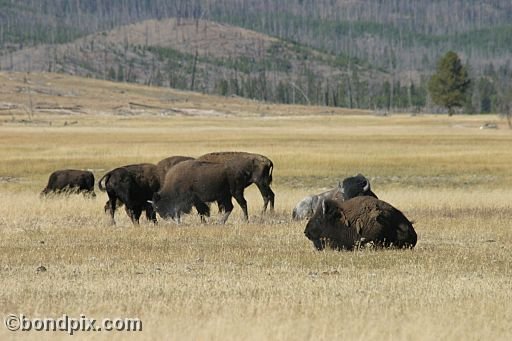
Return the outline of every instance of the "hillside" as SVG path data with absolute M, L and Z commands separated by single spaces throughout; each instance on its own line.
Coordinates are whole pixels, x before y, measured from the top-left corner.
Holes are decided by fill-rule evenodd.
M 205 95 L 195 92 L 178 90 L 161 87 L 152 87 L 141 85 L 92 79 L 53 73 L 32 73 L 0 72 L 0 124 L 22 123 L 47 125 L 51 121 L 58 125 L 70 120 L 70 115 L 80 121 L 89 119 L 94 120 L 101 116 L 136 117 L 140 115 L 161 116 L 177 116 L 226 117 L 231 116 L 242 117 L 334 115 L 365 115 L 369 113 L 361 110 L 351 110 L 340 108 L 327 108 L 320 106 L 286 105 L 272 104 L 235 97 L 224 98 L 217 96 Z
M 5 70 L 28 70 L 35 64 L 40 69 L 84 75 L 99 78 L 161 85 L 225 95 L 234 95 L 282 103 L 295 103 L 391 110 L 430 110 L 426 88 L 426 83 L 441 55 L 450 50 L 456 51 L 470 68 L 473 84 L 472 93 L 464 110 L 470 112 L 485 112 L 501 110 L 510 90 L 512 39 L 512 3 L 507 0 L 495 0 L 491 2 L 441 0 L 430 2 L 351 0 L 280 0 L 269 2 L 250 0 L 207 0 L 148 1 L 126 0 L 119 2 L 81 0 L 72 2 L 55 0 L 0 0 L 0 42 L 1 68 Z M 153 39 L 164 44 L 150 44 L 148 35 L 158 36 L 159 32 L 167 32 L 169 37 Z M 106 35 L 104 41 L 115 46 L 101 46 L 101 34 Z M 43 50 L 25 50 L 31 47 L 43 48 Z M 233 40 L 240 40 L 233 49 Z
M 0 59 L 0 69 L 16 71 L 57 72 L 95 78 L 130 82 L 192 90 L 221 95 L 233 95 L 274 102 L 308 104 L 324 104 L 336 106 L 358 106 L 363 94 L 359 83 L 353 85 L 353 94 L 346 91 L 351 82 L 360 82 L 348 73 L 349 60 L 249 30 L 205 20 L 177 19 L 149 20 L 90 35 L 65 44 L 43 44 L 4 54 Z M 362 80 L 372 80 L 366 87 L 377 86 L 386 78 L 385 73 L 353 61 L 352 68 Z

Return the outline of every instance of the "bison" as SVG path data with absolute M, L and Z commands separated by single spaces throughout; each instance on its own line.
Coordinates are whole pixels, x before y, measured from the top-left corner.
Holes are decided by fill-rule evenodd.
M 165 177 L 166 174 L 169 169 L 173 167 L 177 164 L 183 161 L 191 160 L 195 159 L 194 158 L 186 156 L 172 156 L 159 161 L 156 165 L 159 173 L 160 179 L 161 184 L 163 184 Z
M 318 204 L 327 199 L 330 199 L 343 201 L 343 197 L 341 193 L 341 183 L 338 186 L 330 190 L 321 193 L 316 195 L 309 195 L 307 196 L 297 203 L 292 212 L 292 218 L 295 220 L 301 220 L 309 218 L 313 215 Z
M 327 246 L 337 250 L 349 250 L 371 242 L 376 245 L 384 247 L 413 248 L 417 241 L 417 235 L 411 222 L 400 211 L 384 201 L 368 196 L 361 196 L 342 202 L 329 199 L 325 200 L 317 209 L 309 221 L 304 232 L 307 238 L 312 241 L 317 250 L 322 250 Z
M 244 197 L 244 190 L 247 182 L 251 175 L 230 167 L 224 163 L 220 163 L 197 160 L 188 160 L 180 163 L 173 167 L 167 174 L 161 190 L 153 196 L 152 205 L 162 218 L 171 218 L 180 223 L 181 214 L 190 212 L 193 205 L 203 220 L 205 216 L 209 216 L 209 206 L 205 203 L 217 202 L 220 211 L 224 213 L 219 222 L 225 223 L 233 209 L 232 198 L 234 197 L 242 209 L 246 220 L 248 220 L 247 203 Z
M 338 186 L 328 191 L 315 195 L 310 195 L 302 199 L 295 207 L 292 212 L 292 218 L 296 220 L 301 220 L 310 218 L 314 213 L 318 205 L 326 199 L 330 199 L 342 202 L 343 201 L 359 196 L 371 196 L 377 198 L 377 196 L 371 191 L 369 180 L 361 174 L 356 175 L 356 176 L 345 178 L 342 183 L 338 183 Z
M 370 182 L 365 176 L 361 174 L 357 174 L 357 175 L 350 177 L 344 179 L 341 186 L 341 193 L 344 200 L 348 200 L 355 197 L 362 196 L 371 196 L 377 199 L 377 197 L 371 190 Z
M 147 218 L 157 224 L 156 215 L 152 206 L 148 202 L 160 188 L 160 179 L 157 167 L 152 164 L 146 163 L 144 164 L 136 164 L 119 167 L 108 172 L 98 181 L 98 187 L 103 191 L 107 192 L 109 199 L 105 205 L 105 211 L 109 211 L 112 224 L 115 224 L 114 216 L 116 208 L 119 202 L 125 204 L 125 209 L 133 224 L 138 225 L 141 212 L 145 209 Z
M 65 170 L 59 170 L 55 171 L 50 175 L 47 186 L 46 186 L 41 193 L 41 197 L 47 195 L 50 193 L 58 193 L 62 192 L 71 193 L 81 193 L 95 197 L 94 188 L 95 181 L 93 173 L 89 171 L 67 169 Z
M 232 168 L 235 172 L 246 174 L 245 178 L 246 182 L 244 185 L 246 187 L 254 183 L 258 188 L 264 200 L 263 211 L 266 211 L 269 203 L 270 203 L 270 210 L 274 211 L 274 201 L 275 195 L 270 186 L 272 182 L 273 162 L 269 159 L 262 155 L 244 152 L 215 152 L 200 156 L 197 160 L 223 163 Z

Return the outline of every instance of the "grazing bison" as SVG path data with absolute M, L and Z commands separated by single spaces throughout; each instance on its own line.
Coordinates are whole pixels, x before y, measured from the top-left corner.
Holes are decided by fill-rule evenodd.
M 302 199 L 295 207 L 292 212 L 292 218 L 296 220 L 301 220 L 310 218 L 314 213 L 318 205 L 327 199 L 335 200 L 340 202 L 359 196 L 371 196 L 377 198 L 377 196 L 371 191 L 369 180 L 361 174 L 356 175 L 356 176 L 345 178 L 342 183 L 338 183 L 338 186 L 328 191 L 315 195 L 310 195 Z
M 145 209 L 148 220 L 152 220 L 155 224 L 157 223 L 156 216 L 152 206 L 148 202 L 152 197 L 160 188 L 160 180 L 158 171 L 156 166 L 152 164 L 134 164 L 113 169 L 104 175 L 98 182 L 98 187 L 103 191 L 107 192 L 109 199 L 105 205 L 105 211 L 109 211 L 112 224 L 115 224 L 114 216 L 116 208 L 119 202 L 124 203 L 126 212 L 134 224 L 138 224 L 141 213 Z
M 160 179 L 161 184 L 163 184 L 167 171 L 174 166 L 182 161 L 193 160 L 194 158 L 186 156 L 172 156 L 159 161 L 156 165 L 159 173 Z
M 245 188 L 253 183 L 256 184 L 264 200 L 263 211 L 266 211 L 269 203 L 270 203 L 270 210 L 274 210 L 274 201 L 275 195 L 271 188 L 273 165 L 272 161 L 263 155 L 243 152 L 216 152 L 203 155 L 198 158 L 198 160 L 223 163 L 232 168 L 235 172 L 247 174 L 246 178 Z
M 49 178 L 48 183 L 41 193 L 42 196 L 51 193 L 58 193 L 62 192 L 71 193 L 81 193 L 95 197 L 94 188 L 94 184 L 95 182 L 93 173 L 89 171 L 69 169 L 65 170 L 58 170 L 52 173 Z
M 413 248 L 417 241 L 417 236 L 412 224 L 400 211 L 384 201 L 368 196 L 361 196 L 342 202 L 327 199 L 318 207 L 313 216 L 308 222 L 304 233 L 313 243 L 316 249 L 321 250 L 328 246 L 336 250 L 344 249 L 349 250 L 372 241 L 375 245 L 386 247 Z
M 193 205 L 204 220 L 204 216 L 209 216 L 209 206 L 205 203 L 217 202 L 220 211 L 224 213 L 220 222 L 225 223 L 233 209 L 232 198 L 233 196 L 242 209 L 246 220 L 248 220 L 247 203 L 244 197 L 244 190 L 250 174 L 234 170 L 225 164 L 198 160 L 188 160 L 180 163 L 173 167 L 167 174 L 161 190 L 153 196 L 152 206 L 162 218 L 171 218 L 180 223 L 181 213 L 189 213 Z

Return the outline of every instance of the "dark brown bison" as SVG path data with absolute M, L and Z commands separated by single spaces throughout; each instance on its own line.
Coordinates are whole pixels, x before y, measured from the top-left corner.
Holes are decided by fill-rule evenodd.
M 362 174 L 357 174 L 357 175 L 350 177 L 345 178 L 342 183 L 340 191 L 345 201 L 359 196 L 370 196 L 376 198 L 378 197 L 371 191 L 370 181 Z
M 361 196 L 342 202 L 327 199 L 318 207 L 314 215 L 308 222 L 304 233 L 313 243 L 317 249 L 321 250 L 328 246 L 334 249 L 344 249 L 349 250 L 370 242 L 383 247 L 413 248 L 417 241 L 417 235 L 411 222 L 397 209 L 385 202 L 370 196 Z
M 163 184 L 167 171 L 178 163 L 189 160 L 193 160 L 194 158 L 186 156 L 172 156 L 159 161 L 156 165 L 159 173 L 160 179 L 161 184 Z
M 109 199 L 105 205 L 105 211 L 109 211 L 112 224 L 116 224 L 114 218 L 116 207 L 119 203 L 124 203 L 126 212 L 134 224 L 138 224 L 141 213 L 145 210 L 147 219 L 152 221 L 157 224 L 156 215 L 152 207 L 148 202 L 160 188 L 160 181 L 158 169 L 154 164 L 145 164 L 139 164 L 129 165 L 113 169 L 107 173 L 99 180 L 98 185 L 99 189 L 107 192 Z
M 308 219 L 313 215 L 318 205 L 322 203 L 325 199 L 330 199 L 342 202 L 343 201 L 359 196 L 371 196 L 377 198 L 377 197 L 371 190 L 369 180 L 361 174 L 354 176 L 345 178 L 342 183 L 338 183 L 338 186 L 328 191 L 315 195 L 311 195 L 307 196 L 297 203 L 292 212 L 292 218 L 296 220 Z
M 233 152 L 216 152 L 203 155 L 198 158 L 198 160 L 223 163 L 232 168 L 235 172 L 247 174 L 245 187 L 246 187 L 253 183 L 257 186 L 264 200 L 263 211 L 266 211 L 269 203 L 270 203 L 270 210 L 274 210 L 274 201 L 275 195 L 270 186 L 272 182 L 273 162 L 269 159 L 262 155 L 244 152 Z
M 219 222 L 225 223 L 233 209 L 232 198 L 234 197 L 242 209 L 246 220 L 248 220 L 247 203 L 244 197 L 244 190 L 248 179 L 251 175 L 240 171 L 234 170 L 225 164 L 198 160 L 188 160 L 180 163 L 171 168 L 167 174 L 161 190 L 153 196 L 152 206 L 162 218 L 171 218 L 179 223 L 182 213 L 189 213 L 193 205 L 204 220 L 209 214 L 209 207 L 206 203 L 217 202 L 220 211 L 224 213 Z
M 42 196 L 52 193 L 58 193 L 62 192 L 69 193 L 81 193 L 95 197 L 94 188 L 94 184 L 95 182 L 93 173 L 89 171 L 67 169 L 65 170 L 59 170 L 55 171 L 50 175 L 47 186 L 43 190 L 41 193 Z

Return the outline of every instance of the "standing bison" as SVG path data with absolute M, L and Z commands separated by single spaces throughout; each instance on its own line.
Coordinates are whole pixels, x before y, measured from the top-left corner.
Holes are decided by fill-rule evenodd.
M 63 192 L 70 193 L 81 193 L 95 197 L 94 188 L 95 179 L 93 173 L 89 171 L 68 169 L 64 170 L 59 170 L 55 171 L 50 175 L 47 186 L 41 191 L 41 196 L 47 195 L 50 193 L 59 193 Z
M 262 155 L 244 152 L 216 152 L 200 156 L 197 160 L 223 163 L 230 167 L 235 172 L 239 174 L 244 174 L 244 178 L 246 182 L 244 185 L 246 187 L 253 183 L 256 184 L 264 200 L 263 211 L 266 211 L 269 203 L 270 203 L 270 209 L 274 210 L 274 202 L 275 194 L 271 189 L 273 165 L 272 161 L 266 157 Z
M 158 169 L 154 164 L 135 164 L 121 167 L 112 170 L 105 174 L 98 182 L 98 187 L 103 191 L 107 192 L 109 199 L 105 205 L 105 211 L 109 211 L 112 224 L 115 225 L 114 214 L 115 216 L 116 205 L 120 202 L 124 204 L 126 212 L 135 226 L 139 223 L 139 218 L 144 209 L 146 212 L 146 217 L 150 220 L 157 224 L 156 215 L 152 207 L 148 202 L 152 197 L 160 188 L 160 181 Z
M 409 248 L 414 247 L 417 241 L 417 235 L 411 222 L 397 209 L 385 202 L 370 196 L 361 196 L 342 202 L 327 199 L 318 207 L 313 216 L 308 222 L 304 233 L 308 239 L 312 241 L 317 250 L 322 250 L 327 246 L 339 250 L 344 249 L 349 250 L 372 241 L 376 245 L 386 247 Z
M 377 197 L 371 190 L 369 180 L 361 174 L 356 175 L 356 176 L 345 178 L 342 183 L 338 183 L 338 186 L 328 191 L 315 195 L 310 195 L 302 199 L 295 207 L 292 212 L 292 218 L 296 220 L 308 219 L 313 215 L 318 205 L 322 203 L 325 199 L 330 199 L 342 202 L 343 201 L 359 196 L 371 196 L 377 198 Z
M 220 222 L 225 223 L 234 207 L 232 203 L 233 196 L 242 209 L 246 220 L 248 219 L 247 204 L 243 194 L 248 180 L 252 175 L 232 168 L 225 164 L 198 160 L 188 160 L 175 165 L 167 174 L 161 190 L 153 196 L 152 206 L 162 218 L 171 218 L 179 223 L 182 214 L 190 212 L 193 205 L 204 220 L 204 216 L 209 216 L 209 207 L 206 203 L 217 202 L 220 211 L 224 213 Z
M 159 161 L 156 165 L 157 169 L 159 173 L 160 179 L 161 184 L 163 184 L 165 177 L 165 176 L 169 169 L 173 167 L 177 164 L 181 162 L 189 160 L 193 160 L 194 158 L 186 156 L 172 156 Z

